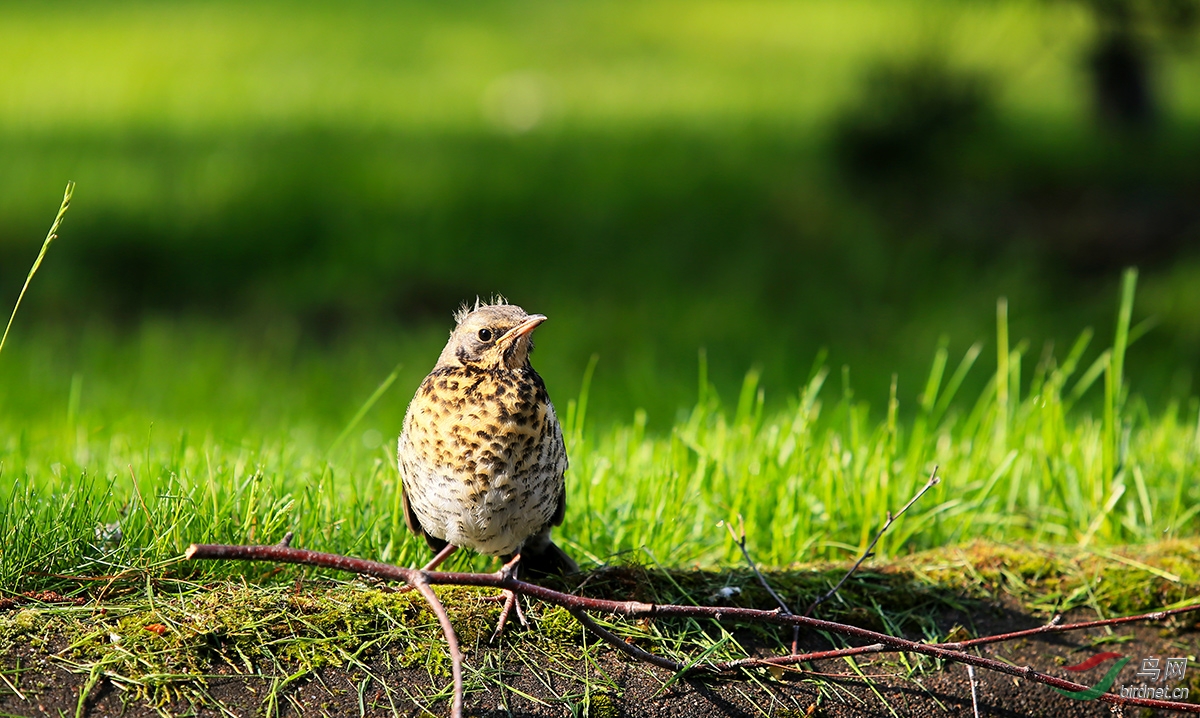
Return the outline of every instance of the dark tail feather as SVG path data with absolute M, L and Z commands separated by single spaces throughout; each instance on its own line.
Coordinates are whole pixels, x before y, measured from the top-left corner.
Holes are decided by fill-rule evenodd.
M 526 579 L 534 580 L 550 576 L 564 575 L 579 572 L 579 566 L 563 549 L 547 538 L 545 544 L 532 546 L 528 545 L 522 550 L 519 568 L 519 577 Z

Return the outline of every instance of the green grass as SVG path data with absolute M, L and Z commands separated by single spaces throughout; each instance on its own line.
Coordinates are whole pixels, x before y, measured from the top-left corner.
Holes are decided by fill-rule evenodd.
M 1015 77 L 1005 99 L 1016 111 L 1044 120 L 1085 111 L 1070 58 L 1087 40 L 1091 20 L 1081 6 L 1022 3 L 964 4 L 949 1 L 692 3 L 662 0 L 645 3 L 610 1 L 564 4 L 547 2 L 453 3 L 434 8 L 420 3 L 355 2 L 334 10 L 318 3 L 118 3 L 102 7 L 5 7 L 0 54 L 11 90 L 0 105 L 0 130 L 36 133 L 158 127 L 189 134 L 255 127 L 331 126 L 414 131 L 491 129 L 488 95 L 504 94 L 503 77 L 522 72 L 536 80 L 548 128 L 743 121 L 760 117 L 783 123 L 821 121 L 853 92 L 856 72 L 879 55 L 919 55 L 933 46 L 961 64 L 999 70 Z M 1193 112 L 1197 95 L 1187 76 L 1174 78 Z
M 193 540 L 272 540 L 293 529 L 302 544 L 411 563 L 424 554 L 398 521 L 392 447 L 408 398 L 445 340 L 449 312 L 461 301 L 496 291 L 552 319 L 539 332 L 535 361 L 569 425 L 572 463 L 565 539 L 580 556 L 634 555 L 671 565 L 737 560 L 718 522 L 744 516 L 754 555 L 769 565 L 852 555 L 939 463 L 945 481 L 883 540 L 884 554 L 982 537 L 1108 545 L 1194 531 L 1197 491 L 1186 482 L 1197 447 L 1192 374 L 1200 364 L 1200 262 L 1193 257 L 1143 271 L 1136 313 L 1130 283 L 1113 324 L 1114 273 L 1069 277 L 1039 252 L 1122 216 L 1123 201 L 1150 192 L 1168 208 L 1142 216 L 1152 226 L 1188 193 L 1200 147 L 1188 132 L 1200 118 L 1196 57 L 1164 55 L 1168 117 L 1156 142 L 1126 144 L 1091 127 L 1079 63 L 1093 28 L 1079 5 L 897 0 L 849 3 L 560 3 L 353 5 L 335 12 L 316 4 L 142 2 L 0 9 L 0 156 L 0 281 L 18 287 L 63 179 L 80 181 L 67 237 L 55 244 L 0 355 L 0 483 L 3 530 L 14 539 L 0 556 L 1 583 L 52 581 L 45 574 L 159 567 Z M 991 123 L 911 173 L 903 188 L 857 184 L 843 172 L 831 139 L 859 98 L 867 69 L 930 57 L 995 82 Z M 535 127 L 522 107 L 531 93 L 545 101 Z
M 627 559 L 667 566 L 736 564 L 740 554 L 718 522 L 744 519 L 750 550 L 766 566 L 855 555 L 888 514 L 903 505 L 937 463 L 944 481 L 893 526 L 878 547 L 883 557 L 980 538 L 1100 547 L 1195 535 L 1200 489 L 1191 479 L 1200 443 L 1196 401 L 1153 414 L 1128 388 L 1125 348 L 1143 329 L 1129 326 L 1136 274 L 1126 274 L 1113 345 L 1090 362 L 1081 362 L 1094 333 L 1085 330 L 1065 354 L 1030 357 L 1027 342 L 1007 343 L 1004 310 L 998 327 L 1001 367 L 976 395 L 963 395 L 964 378 L 979 370 L 979 346 L 958 357 L 938 348 L 918 406 L 904 413 L 894 393 L 879 417 L 854 390 L 848 367 L 832 372 L 821 364 L 783 409 L 767 411 L 758 373 L 749 372 L 735 401 L 724 403 L 707 380 L 702 354 L 697 401 L 667 432 L 649 430 L 642 410 L 631 421 L 596 426 L 587 420 L 587 377 L 575 398 L 551 385 L 563 415 L 570 459 L 567 518 L 558 535 L 574 554 L 598 564 Z M 410 372 L 360 417 L 358 410 L 390 376 L 354 377 L 352 353 L 335 365 L 312 358 L 273 374 L 274 360 L 223 358 L 218 341 L 200 337 L 192 346 L 214 352 L 171 361 L 178 346 L 145 336 L 138 347 L 108 356 L 112 374 L 75 376 L 57 409 L 29 416 L 7 411 L 0 420 L 0 470 L 7 495 L 0 511 L 0 585 L 13 589 L 56 584 L 55 574 L 109 575 L 128 570 L 159 574 L 264 572 L 266 567 L 175 565 L 190 542 L 274 542 L 291 529 L 299 545 L 414 565 L 427 550 L 407 534 L 401 518 L 392 446 L 415 375 Z M 139 406 L 169 376 L 183 393 Z M 53 373 L 55 354 L 50 348 L 31 363 Z M 8 380 L 5 392 L 22 396 L 16 381 Z
M 559 393 L 574 393 L 591 355 L 599 354 L 591 412 L 606 423 L 645 407 L 653 430 L 669 430 L 678 409 L 694 401 L 696 350 L 708 349 L 710 378 L 722 393 L 735 392 L 749 366 L 761 369 L 771 411 L 806 378 L 816 352 L 827 346 L 830 367 L 853 366 L 856 388 L 878 406 L 897 371 L 902 412 L 916 403 L 921 376 L 942 333 L 954 354 L 991 335 L 995 297 L 1010 296 L 1015 334 L 1040 344 L 1107 321 L 1118 270 L 1142 258 L 1122 256 L 1083 276 L 1062 272 L 1061 249 L 1097 227 L 1145 226 L 1186 246 L 1188 227 L 1159 227 L 1160 215 L 1190 215 L 1200 104 L 1200 62 L 1188 52 L 1163 53 L 1164 124 L 1157 142 L 1124 146 L 1093 127 L 1082 67 L 1092 29 L 1087 11 L 1072 3 L 926 1 L 590 2 L 380 4 L 129 2 L 0 8 L 0 266 L 0 289 L 18 286 L 65 179 L 80 183 L 68 242 L 59 242 L 26 305 L 33 352 L 53 350 L 75 360 L 88 402 L 96 363 L 128 350 L 84 347 L 74 334 L 130 336 L 178 344 L 177 363 L 215 326 L 249 324 L 245 334 L 215 342 L 267 354 L 294 332 L 302 354 L 314 343 L 384 343 L 345 391 L 353 394 L 405 362 L 398 388 L 423 371 L 456 304 L 495 291 L 548 316 L 538 362 Z M 906 63 L 928 55 L 993 81 L 995 113 L 981 130 L 949 145 L 947 167 L 910 167 L 904 189 L 880 192 L 848 181 L 831 145 L 849 107 L 872 106 L 861 79 L 881 63 Z M 1157 410 L 1186 393 L 1200 362 L 1200 300 L 1192 289 L 1200 262 L 1186 257 L 1175 265 L 1143 267 L 1144 309 L 1162 319 L 1161 329 L 1138 345 L 1139 388 Z M 546 99 L 542 122 L 524 133 L 496 121 L 496 97 L 518 102 L 531 85 Z M 201 326 L 163 326 L 180 313 Z
M 1190 217 L 1200 111 L 1200 61 L 1182 50 L 1159 53 L 1165 122 L 1153 142 L 1121 142 L 1092 126 L 1082 68 L 1093 26 L 1081 4 L 937 1 L 380 3 L 132 3 L 0 6 L 0 283 L 10 307 L 65 179 L 80 182 L 67 230 L 46 258 L 0 354 L 0 596 L 45 587 L 98 599 L 84 618 L 70 608 L 31 608 L 0 620 L 0 647 L 68 639 L 67 668 L 158 696 L 196 686 L 208 635 L 224 635 L 224 659 L 270 666 L 269 700 L 286 700 L 288 682 L 328 664 L 355 665 L 355 646 L 419 646 L 391 653 L 444 679 L 437 632 L 418 603 L 343 586 L 318 597 L 291 595 L 296 569 L 180 561 L 191 541 L 274 542 L 294 530 L 297 545 L 418 566 L 429 554 L 402 526 L 393 446 L 409 398 L 444 342 L 457 303 L 497 291 L 549 317 L 534 358 L 565 421 L 571 461 L 567 518 L 556 536 L 585 565 L 631 562 L 649 566 L 595 574 L 594 590 L 655 600 L 704 600 L 722 585 L 744 585 L 743 601 L 764 604 L 722 522 L 744 522 L 751 554 L 766 568 L 853 558 L 938 465 L 943 480 L 884 535 L 877 552 L 894 565 L 850 582 L 822 612 L 889 630 L 912 620 L 931 638 L 930 605 L 1001 590 L 1048 613 L 1086 605 L 1100 613 L 1146 610 L 1194 594 L 1200 416 L 1192 375 L 1200 366 L 1200 263 L 1171 216 Z M 870 69 L 930 60 L 990 84 L 985 122 L 887 183 L 852 176 L 834 141 L 849 116 L 873 109 L 862 81 Z M 644 627 L 616 622 L 613 628 L 680 659 L 740 656 L 732 635 L 700 623 Z M 1095 227 L 1128 227 L 1138 241 L 1167 234 L 1179 255 L 1116 280 L 1125 256 L 1091 244 Z M 557 671 L 577 632 L 562 615 L 545 611 L 514 653 L 533 670 Z M 772 572 L 772 582 L 799 605 L 839 576 L 840 570 Z M 466 598 L 451 603 L 459 630 L 472 640 L 495 619 Z M 1070 561 L 971 544 L 977 539 L 1047 544 Z M 166 651 L 143 628 L 151 621 L 172 627 Z M 505 681 L 503 667 L 486 664 L 472 680 Z M 1100 263 L 1090 274 L 1061 271 L 1082 256 Z M 455 565 L 487 568 L 487 560 L 460 554 Z

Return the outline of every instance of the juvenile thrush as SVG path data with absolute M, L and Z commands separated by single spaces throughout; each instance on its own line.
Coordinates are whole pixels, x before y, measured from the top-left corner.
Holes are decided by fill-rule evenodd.
M 564 473 L 568 464 L 561 428 L 543 382 L 529 362 L 533 332 L 547 317 L 530 313 L 501 301 L 462 309 L 454 316 L 457 324 L 431 373 L 424 379 L 408 408 L 397 450 L 406 524 L 415 535 L 422 536 L 437 554 L 425 569 L 433 569 L 460 546 L 505 559 L 505 570 L 514 574 L 519 566 L 534 574 L 567 573 L 579 570 L 574 561 L 550 539 L 551 528 L 562 523 L 565 507 Z M 508 592 L 499 632 L 516 597 Z

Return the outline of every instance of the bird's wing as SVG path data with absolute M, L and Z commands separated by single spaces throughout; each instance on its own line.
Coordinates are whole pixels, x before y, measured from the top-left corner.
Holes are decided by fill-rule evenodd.
M 446 546 L 448 542 L 438 538 L 427 532 L 420 523 L 418 518 L 411 507 L 407 493 L 404 488 L 402 477 L 401 486 L 401 494 L 405 523 L 411 533 L 419 537 L 423 538 L 429 547 L 436 552 L 441 551 Z
M 426 534 L 417 517 L 412 509 L 402 481 L 401 490 L 405 524 L 414 535 L 425 538 Z
M 559 494 L 555 511 L 551 517 L 549 522 L 551 526 L 558 526 L 562 524 L 565 516 L 566 497 L 565 484 L 564 484 Z
M 566 501 L 565 480 L 565 472 L 570 464 L 567 455 L 561 426 L 554 415 L 553 405 L 549 410 L 554 420 L 556 439 L 558 443 L 560 460 L 557 473 L 559 478 L 560 490 L 555 510 L 550 519 L 550 526 L 558 526 L 562 524 L 565 516 Z
M 412 473 L 412 468 L 406 465 L 405 457 L 408 449 L 407 432 L 408 417 L 406 417 L 406 431 L 401 434 L 398 444 L 398 465 L 401 482 L 400 487 L 405 523 L 410 532 L 419 537 L 424 537 L 428 540 L 427 535 L 418 518 L 411 507 L 405 484 L 407 476 Z

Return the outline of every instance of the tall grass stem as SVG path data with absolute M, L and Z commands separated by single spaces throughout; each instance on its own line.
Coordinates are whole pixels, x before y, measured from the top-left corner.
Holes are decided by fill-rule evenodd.
M 68 181 L 60 207 L 50 229 L 21 289 L 3 334 L 0 338 L 0 354 L 2 352 L 17 312 L 32 280 L 39 268 L 53 240 L 57 238 L 57 232 L 69 207 L 76 184 L 72 181 Z

